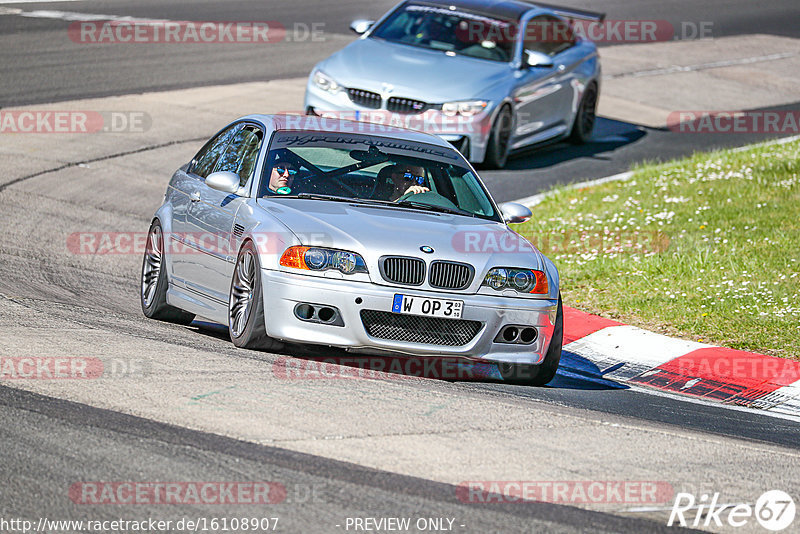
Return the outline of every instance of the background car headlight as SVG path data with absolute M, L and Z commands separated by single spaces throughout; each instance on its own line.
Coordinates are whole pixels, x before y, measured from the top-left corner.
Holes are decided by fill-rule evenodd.
M 279 263 L 285 267 L 314 271 L 324 271 L 330 269 L 338 270 L 344 274 L 367 273 L 366 263 L 359 254 L 346 251 L 316 247 L 291 246 L 283 254 Z
M 445 116 L 454 116 L 458 115 L 467 116 L 473 116 L 483 111 L 489 103 L 485 101 L 459 101 L 455 102 L 450 102 L 442 104 L 442 111 Z
M 321 89 L 334 94 L 338 93 L 342 88 L 334 79 L 320 71 L 316 71 L 314 74 L 312 79 L 314 84 Z
M 501 268 L 492 268 L 487 274 L 482 285 L 486 286 L 499 291 L 505 289 L 513 289 L 521 293 L 541 294 L 545 294 L 549 293 L 549 287 L 546 274 L 542 271 L 518 268 Z

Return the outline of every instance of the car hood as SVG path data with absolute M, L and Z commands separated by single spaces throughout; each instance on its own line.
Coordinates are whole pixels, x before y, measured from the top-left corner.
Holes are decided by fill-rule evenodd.
M 258 203 L 293 232 L 299 244 L 342 249 L 362 254 L 374 283 L 387 283 L 379 278 L 378 259 L 386 255 L 419 257 L 429 263 L 434 260 L 446 260 L 467 263 L 475 267 L 476 275 L 469 290 L 476 291 L 486 271 L 493 267 L 520 267 L 544 270 L 544 259 L 540 252 L 526 240 L 503 224 L 472 217 L 419 211 L 388 206 L 371 206 L 319 200 L 283 198 L 279 200 L 259 199 Z M 423 246 L 431 247 L 434 253 L 424 253 L 420 250 Z
M 433 50 L 371 38 L 357 40 L 318 65 L 320 69 L 345 87 L 363 89 L 381 93 L 383 84 L 390 84 L 394 86 L 391 96 L 416 99 L 431 103 L 486 98 L 485 90 L 511 75 L 511 66 L 507 63 L 490 61 L 462 56 L 448 56 L 442 51 Z

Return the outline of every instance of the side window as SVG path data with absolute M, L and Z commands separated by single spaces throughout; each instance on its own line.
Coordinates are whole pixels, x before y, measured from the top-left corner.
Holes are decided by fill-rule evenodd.
M 575 37 L 571 27 L 566 21 L 550 15 L 542 15 L 530 20 L 526 28 L 523 49 L 543 53 L 549 56 L 553 56 L 569 48 L 575 44 Z
M 238 175 L 240 179 L 240 185 L 243 186 L 248 182 L 255 168 L 256 161 L 263 137 L 263 133 L 258 129 L 251 126 L 247 126 L 235 135 L 225 151 L 217 161 L 214 171 L 227 171 L 232 172 Z
M 206 144 L 198 153 L 193 160 L 193 164 L 189 170 L 204 179 L 212 172 L 218 159 L 225 149 L 234 134 L 240 130 L 243 126 L 242 124 L 236 124 L 227 129 Z
M 471 172 L 464 174 L 459 173 L 456 168 L 450 168 L 449 173 L 457 200 L 456 205 L 473 213 L 485 215 L 491 215 L 494 211 L 486 197 L 480 190 L 479 186 Z

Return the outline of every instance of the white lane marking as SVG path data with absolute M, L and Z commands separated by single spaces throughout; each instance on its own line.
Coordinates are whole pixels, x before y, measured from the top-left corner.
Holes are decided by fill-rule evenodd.
M 651 69 L 609 75 L 602 77 L 607 80 L 628 77 L 636 77 L 656 76 L 684 72 L 692 72 L 732 66 L 756 63 L 784 59 L 795 56 L 796 52 L 784 52 L 758 56 L 728 60 L 723 60 L 714 62 L 684 66 L 673 66 L 665 68 Z
M 622 173 L 567 185 L 562 188 L 544 192 L 512 201 L 529 207 L 533 207 L 539 204 L 548 197 L 552 196 L 561 190 L 572 190 L 595 186 L 610 182 L 628 180 L 634 175 L 633 171 L 627 171 Z M 776 139 L 759 143 L 751 144 L 731 149 L 732 152 L 740 152 L 749 150 L 755 148 L 789 143 L 800 139 L 800 135 Z
M 37 10 L 33 11 L 22 11 L 16 14 L 20 16 L 30 18 L 39 18 L 72 21 L 107 21 L 130 22 L 152 22 L 156 23 L 173 22 L 165 19 L 145 19 L 129 16 L 87 13 L 65 11 L 53 10 Z
M 0 0 L 0 5 L 20 4 L 33 3 L 39 3 L 43 4 L 63 2 L 68 2 L 83 1 L 81 0 Z
M 570 190 L 579 189 L 614 181 L 627 180 L 633 175 L 632 171 L 625 172 L 597 179 L 586 181 L 565 186 L 565 189 Z M 555 193 L 551 191 L 540 193 L 531 196 L 512 201 L 530 207 L 532 207 L 539 204 L 548 197 Z

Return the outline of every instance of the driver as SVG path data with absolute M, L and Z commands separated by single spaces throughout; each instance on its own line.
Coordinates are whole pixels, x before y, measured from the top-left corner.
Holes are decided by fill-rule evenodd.
M 271 171 L 268 188 L 269 188 L 269 193 L 276 194 L 291 194 L 291 186 L 297 173 L 297 171 L 291 163 L 285 162 L 278 162 L 273 167 Z
M 385 167 L 379 172 L 379 181 L 384 181 L 389 185 L 390 189 L 388 200 L 395 201 L 407 194 L 417 194 L 431 191 L 428 187 L 421 185 L 424 181 L 425 172 L 422 167 L 409 165 L 397 164 Z

